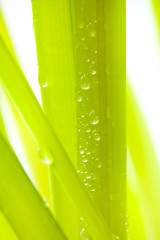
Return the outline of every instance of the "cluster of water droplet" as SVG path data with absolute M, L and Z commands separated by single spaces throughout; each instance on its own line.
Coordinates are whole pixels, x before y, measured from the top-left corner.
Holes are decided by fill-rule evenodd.
M 99 181 L 99 177 L 102 165 L 100 156 L 99 155 L 99 151 L 101 140 L 100 127 L 99 108 L 99 104 L 97 101 L 98 98 L 96 94 L 99 90 L 98 82 L 97 61 L 98 52 L 97 45 L 97 21 L 96 17 L 86 17 L 88 15 L 83 13 L 86 11 L 86 1 L 82 0 L 79 8 L 81 12 L 77 21 L 77 33 L 75 38 L 76 40 L 76 57 L 78 58 L 77 69 L 77 108 L 78 120 L 77 124 L 78 144 L 78 160 L 79 164 L 78 169 L 78 173 L 86 188 L 92 198 L 96 199 L 98 193 Z M 80 233 L 81 239 L 86 240 L 90 240 L 89 234 L 87 232 L 82 218 L 82 221 Z M 83 16 L 85 15 L 85 19 Z
M 90 194 L 93 198 L 96 192 L 96 187 L 98 179 L 97 180 L 96 170 L 101 168 L 101 164 L 99 156 L 99 146 L 101 138 L 100 136 L 99 129 L 99 119 L 98 115 L 95 110 L 91 110 L 88 114 L 88 112 L 83 112 L 85 113 L 78 117 L 78 126 L 79 156 L 79 168 L 78 173 L 83 181 L 85 186 L 90 193 Z

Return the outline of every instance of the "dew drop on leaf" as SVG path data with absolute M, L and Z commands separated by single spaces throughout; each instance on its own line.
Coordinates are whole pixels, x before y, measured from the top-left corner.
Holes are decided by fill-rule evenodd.
M 46 198 L 43 198 L 43 199 L 45 206 L 45 207 L 49 207 L 49 204 Z
M 85 163 L 89 160 L 86 159 L 84 159 L 83 162 Z
M 53 163 L 52 162 L 49 158 L 44 155 L 40 157 L 42 158 L 41 159 L 42 163 L 49 165 Z
M 96 27 L 95 23 L 89 22 L 87 26 L 87 28 L 88 36 L 92 37 L 92 38 L 96 36 Z
M 95 192 L 95 188 L 94 188 L 89 191 Z
M 45 81 L 40 85 L 44 88 L 46 88 L 48 85 L 47 81 Z
M 77 96 L 77 101 L 80 102 L 82 102 L 82 96 L 80 95 Z
M 101 140 L 100 139 L 100 135 L 98 133 L 94 133 L 94 139 L 97 141 Z
M 120 240 L 120 239 L 117 235 L 113 234 L 112 237 L 113 240 Z
M 80 154 L 84 154 L 84 150 L 80 150 Z
M 87 76 L 86 75 L 85 73 L 81 78 L 80 81 L 81 88 L 84 90 L 88 90 L 90 87 L 89 80 Z
M 87 151 L 86 154 L 89 155 L 92 153 L 89 151 Z
M 91 176 L 90 175 L 85 178 L 87 179 L 91 179 Z
M 96 75 L 96 70 L 94 68 L 91 73 L 93 74 L 91 75 Z
M 83 29 L 84 27 L 84 22 L 79 22 L 78 27 L 79 29 Z
M 86 131 L 88 133 L 91 131 L 90 128 L 87 128 Z
M 99 123 L 99 117 L 96 115 L 94 110 L 92 110 L 90 114 L 90 118 L 91 124 L 95 125 Z
M 102 168 L 102 165 L 100 164 L 99 163 L 98 168 Z
M 38 146 L 37 150 L 39 154 L 42 164 L 43 163 L 48 165 L 53 164 L 53 161 L 50 159 L 44 154 L 43 153 L 39 147 Z

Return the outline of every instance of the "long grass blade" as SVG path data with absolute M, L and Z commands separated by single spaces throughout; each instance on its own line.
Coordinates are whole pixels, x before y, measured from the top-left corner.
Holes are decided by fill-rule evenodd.
M 0 212 L 0 224 L 1 228 L 0 233 L 0 239 L 6 239 L 6 240 L 10 239 L 14 240 L 18 240 L 18 238 L 16 234 L 11 226 L 8 222 L 8 221 L 5 217 L 1 211 Z
M 85 188 L 93 199 L 95 199 L 97 204 L 115 237 L 122 239 L 126 239 L 126 184 L 126 128 L 125 123 L 126 116 L 125 103 L 126 89 L 125 84 L 126 78 L 125 74 L 126 70 L 125 45 L 125 1 L 93 0 L 84 1 L 80 0 L 78 1 L 71 1 L 72 11 L 74 40 L 75 50 L 76 79 L 77 107 L 77 120 L 78 152 L 78 165 L 80 178 L 83 180 Z M 84 231 L 82 237 L 87 238 Z M 84 230 L 84 224 L 81 228 Z
M 66 238 L 61 230 L 53 218 L 51 214 L 43 201 L 27 176 L 18 160 L 13 152 L 7 145 L 2 137 L 0 135 L 0 157 L 1 155 L 0 164 L 0 208 L 3 213 L 12 226 L 16 233 L 19 238 L 26 240 L 33 239 L 38 240 L 42 239 L 51 240 L 54 238 L 58 240 L 66 240 Z
M 73 45 L 72 34 L 70 8 L 70 4 L 68 0 L 51 1 L 51 0 L 42 1 L 32 0 L 33 21 L 34 25 L 39 71 L 39 83 L 41 88 L 42 100 L 42 105 L 45 113 L 56 133 L 62 145 L 76 169 L 77 169 L 77 153 L 76 118 L 76 104 L 74 63 Z M 55 217 L 71 240 L 75 240 L 78 238 L 79 228 L 77 224 L 78 217 L 76 209 L 73 205 L 72 201 L 69 199 L 60 183 L 49 169 L 50 176 L 51 190 L 52 206 Z M 61 202 L 65 202 L 65 205 Z
M 115 235 L 121 238 L 126 238 L 126 152 L 125 129 L 125 1 L 117 1 L 113 4 L 106 0 L 99 1 L 95 0 L 89 1 L 49 1 L 41 2 L 32 0 L 32 6 L 37 48 L 37 53 L 39 65 L 39 82 L 40 82 L 44 107 L 48 117 L 59 134 L 62 144 L 65 139 L 60 133 L 62 131 L 64 133 L 73 126 L 73 130 L 67 135 L 68 142 L 71 133 L 77 136 L 78 146 L 77 150 L 78 160 L 78 173 L 91 197 L 94 199 L 109 225 Z M 73 131 L 75 126 L 70 120 L 75 110 L 75 104 L 77 113 L 77 133 Z M 81 238 L 87 238 L 86 231 L 82 223 L 81 230 Z M 64 143 L 65 148 L 69 151 L 68 143 Z M 72 94 L 75 86 L 76 97 Z M 73 59 L 73 47 L 75 52 L 75 55 Z M 68 112 L 68 117 L 66 118 L 66 108 Z M 76 155 L 71 154 L 71 159 Z M 54 206 L 59 209 L 59 204 Z M 70 2 L 71 10 L 68 6 Z M 61 120 L 61 114 L 64 118 Z M 70 26 L 72 22 L 72 30 Z
M 87 224 L 90 233 L 95 240 L 102 239 L 111 239 L 111 234 L 108 227 L 105 222 L 101 214 L 93 201 L 89 197 L 83 186 L 83 185 L 76 172 L 67 155 L 54 132 L 43 113 L 41 108 L 37 101 L 22 72 L 16 64 L 11 56 L 4 43 L 2 39 L 0 39 L 0 77 L 6 90 L 9 94 L 13 100 L 23 117 L 23 118 L 32 132 L 39 145 L 41 150 L 45 157 L 47 163 L 53 165 L 53 170 L 61 180 L 62 184 L 64 185 L 66 190 L 74 202 L 79 212 L 84 218 Z M 7 71 L 8 67 L 10 68 L 10 71 Z M 33 106 L 31 111 L 30 106 Z

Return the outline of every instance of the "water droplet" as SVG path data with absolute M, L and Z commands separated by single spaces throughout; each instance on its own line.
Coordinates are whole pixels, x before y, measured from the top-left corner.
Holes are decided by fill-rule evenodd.
M 89 191 L 95 192 L 95 189 L 94 188 Z
M 80 150 L 80 154 L 84 154 L 84 150 Z
M 41 155 L 41 159 L 42 163 L 49 165 L 53 163 L 51 161 L 47 156 L 43 155 L 42 157 Z
M 81 39 L 83 41 L 85 41 L 85 37 L 83 35 Z
M 90 128 L 87 128 L 86 131 L 88 133 L 91 131 Z
M 92 121 L 92 125 L 93 123 L 94 125 L 99 123 L 99 117 L 97 116 L 96 115 Z
M 94 110 L 92 110 L 90 114 L 91 122 L 91 124 L 95 125 L 99 123 L 99 117 L 96 115 Z
M 83 227 L 80 233 L 80 236 L 83 235 L 83 234 L 85 230 Z
M 90 175 L 85 178 L 87 179 L 91 179 L 91 176 Z
M 93 37 L 97 36 L 96 35 L 96 30 L 92 30 L 94 31 L 90 32 L 90 36 Z
M 88 35 L 91 37 L 95 37 L 96 35 L 96 27 L 94 23 L 90 22 L 91 23 L 88 23 L 87 27 Z
M 98 168 L 102 168 L 102 165 L 100 164 L 99 163 Z
M 81 88 L 84 90 L 88 90 L 90 88 L 90 84 L 88 83 L 81 83 Z
M 98 168 L 101 168 L 102 166 L 101 162 L 99 158 L 96 158 L 95 161 Z
M 91 73 L 93 74 L 91 75 L 96 75 L 96 70 L 94 68 Z
M 40 85 L 44 88 L 46 88 L 48 86 L 47 81 L 45 81 Z
M 90 87 L 90 85 L 87 77 L 85 73 L 81 78 L 81 88 L 84 90 L 88 90 Z
M 82 228 L 81 232 L 80 230 L 80 239 L 83 240 L 91 240 L 91 239 L 88 232 L 85 228 Z
M 86 154 L 89 155 L 92 153 L 89 151 L 87 151 Z
M 84 27 L 84 22 L 80 22 L 78 25 L 79 30 L 80 29 L 83 29 Z
M 98 133 L 94 133 L 94 139 L 97 141 L 101 140 L 100 139 L 100 135 Z
M 83 162 L 85 163 L 89 160 L 86 159 L 84 159 Z
M 77 96 L 77 100 L 78 102 L 82 102 L 82 97 L 79 93 Z
M 46 198 L 43 198 L 44 203 L 46 207 L 49 207 L 49 204 Z
M 125 222 L 125 225 L 128 226 L 129 225 L 128 222 Z
M 113 240 L 119 240 L 119 237 L 117 235 L 113 234 L 112 237 Z
M 37 150 L 42 163 L 47 164 L 48 165 L 53 164 L 53 159 L 48 158 L 44 153 L 43 155 L 43 153 L 39 146 L 38 146 Z

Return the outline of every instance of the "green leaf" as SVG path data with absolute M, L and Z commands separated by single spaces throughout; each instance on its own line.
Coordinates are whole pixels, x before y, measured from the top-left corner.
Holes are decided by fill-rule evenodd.
M 75 51 L 76 79 L 77 103 L 77 117 L 78 153 L 78 162 L 79 174 L 92 198 L 95 199 L 97 204 L 110 228 L 111 232 L 119 239 L 127 239 L 126 224 L 126 153 L 126 60 L 125 51 L 126 47 L 125 38 L 126 33 L 125 4 L 125 0 L 117 0 L 113 1 L 107 0 L 88 0 L 86 1 L 80 0 L 78 1 L 72 1 L 73 5 L 74 19 L 73 24 Z
M 45 112 L 69 157 L 78 171 L 80 178 L 84 182 L 84 186 L 90 195 L 96 202 L 106 221 L 114 234 L 121 238 L 126 239 L 126 150 L 125 127 L 125 37 L 125 0 L 111 2 L 104 0 L 100 1 L 94 0 L 78 0 L 40 1 L 32 0 L 32 5 L 39 71 L 39 82 L 41 87 L 43 107 Z M 63 189 L 59 188 L 57 181 L 53 180 L 53 191 L 57 197 L 62 196 Z M 60 203 L 55 200 L 54 209 L 60 217 L 62 209 Z M 65 226 L 67 218 L 67 214 L 63 214 L 64 220 L 59 221 Z M 85 232 L 84 225 L 79 222 L 80 231 Z M 71 209 L 72 215 L 75 210 Z M 75 120 L 77 125 L 75 130 Z M 87 236 L 83 234 L 82 238 Z M 76 150 L 77 156 L 74 155 Z
M 0 135 L 0 154 L 1 158 L 0 163 L 0 208 L 1 210 L 8 220 L 19 238 L 26 240 L 34 239 L 41 240 L 52 240 L 53 238 L 57 240 L 66 240 L 66 238 L 57 224 L 43 201 L 27 176 L 17 158 L 13 152 L 8 146 Z
M 39 77 L 39 83 L 41 88 L 42 102 L 43 109 L 51 125 L 74 166 L 77 170 L 77 145 L 76 106 L 75 79 L 74 55 L 70 9 L 70 5 L 69 0 L 49 1 L 51 0 L 42 1 L 32 0 L 33 21 L 34 25 L 38 61 Z M 49 175 L 51 189 L 52 209 L 57 220 L 62 227 L 69 238 L 74 240 L 79 239 L 80 232 L 79 229 L 79 220 L 77 211 L 71 200 L 67 195 L 64 189 L 52 171 L 49 171 Z M 63 199 L 65 206 L 60 200 L 58 199 Z
M 6 90 L 9 94 L 13 100 L 23 117 L 23 118 L 32 132 L 37 141 L 44 156 L 48 163 L 52 165 L 51 168 L 59 178 L 61 182 L 64 186 L 66 190 L 74 202 L 79 212 L 82 216 L 86 222 L 90 233 L 95 240 L 102 239 L 110 239 L 111 235 L 110 231 L 97 207 L 93 201 L 89 197 L 87 193 L 84 188 L 82 183 L 62 146 L 53 130 L 50 126 L 43 113 L 41 108 L 36 99 L 25 77 L 22 72 L 17 65 L 7 49 L 2 39 L 0 39 L 0 77 Z M 9 67 L 10 71 L 7 71 Z

